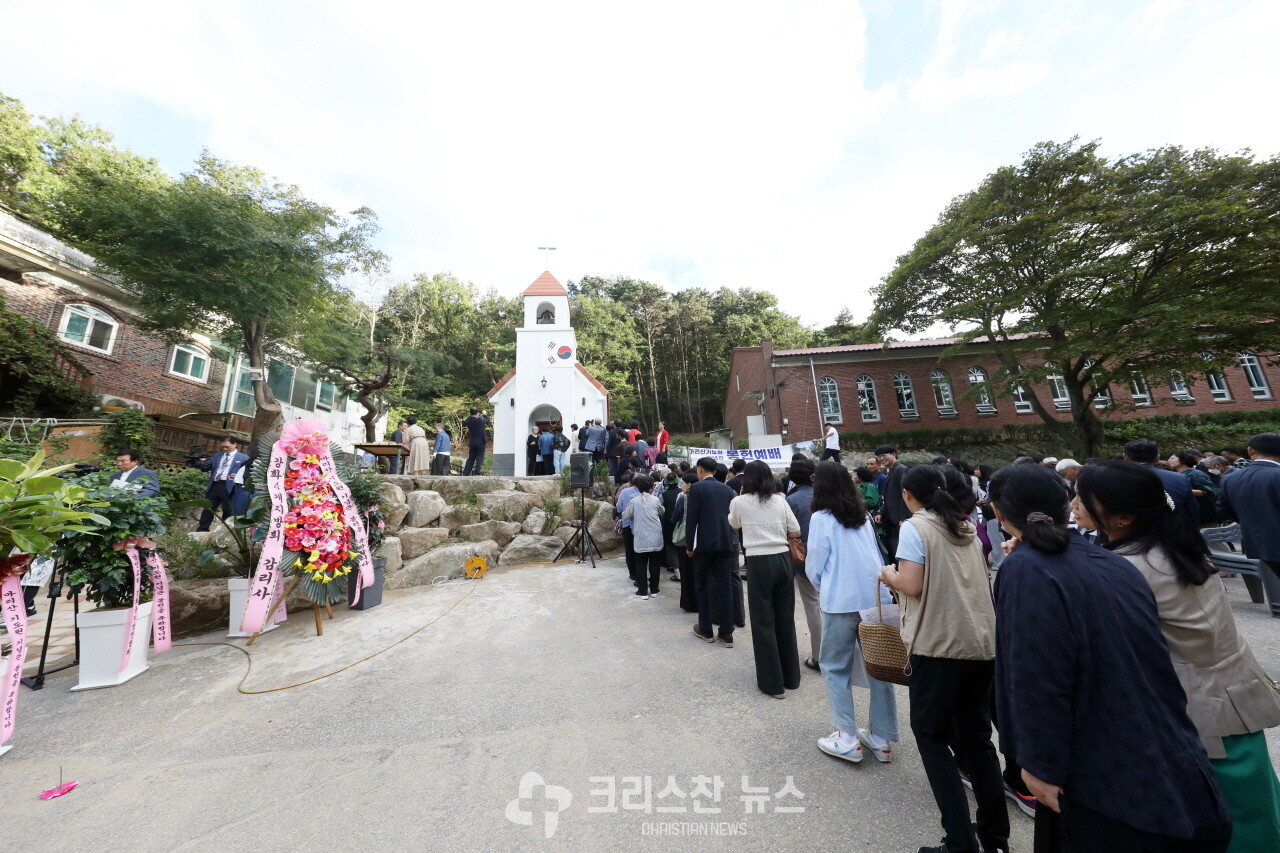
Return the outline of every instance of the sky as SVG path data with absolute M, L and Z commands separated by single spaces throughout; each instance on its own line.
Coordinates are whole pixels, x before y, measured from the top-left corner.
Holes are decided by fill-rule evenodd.
M 1100 139 L 1104 156 L 1120 156 L 1167 144 L 1280 154 L 1280 116 L 1269 93 L 1280 76 L 1280 2 L 946 0 L 598 2 L 413 2 L 64 0 L 42 3 L 0 0 L 7 36 L 0 54 L 0 90 L 38 115 L 79 115 L 176 174 L 190 168 L 203 147 L 223 159 L 253 165 L 342 212 L 370 206 L 381 219 L 377 245 L 393 259 L 386 283 L 441 272 L 516 296 L 547 267 L 563 282 L 587 275 L 636 277 L 667 287 L 751 287 L 776 293 L 781 307 L 814 327 L 828 324 L 844 306 L 861 320 L 871 305 L 870 291 L 936 220 L 946 203 L 1043 140 Z

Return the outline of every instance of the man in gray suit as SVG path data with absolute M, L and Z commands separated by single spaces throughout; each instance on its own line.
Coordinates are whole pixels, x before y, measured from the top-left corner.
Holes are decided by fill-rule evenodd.
M 1261 573 L 1273 617 L 1280 618 L 1280 525 L 1276 524 L 1280 516 L 1280 433 L 1261 433 L 1250 439 L 1247 450 L 1252 463 L 1222 479 L 1217 505 L 1222 518 L 1238 520 L 1241 526 L 1245 551 L 1248 556 L 1260 560 L 1265 567 Z
M 154 497 L 160 494 L 160 486 L 158 477 L 154 471 L 140 467 L 140 452 L 131 448 L 118 451 L 115 460 L 115 464 L 118 474 L 109 482 L 112 487 L 136 491 L 140 497 Z

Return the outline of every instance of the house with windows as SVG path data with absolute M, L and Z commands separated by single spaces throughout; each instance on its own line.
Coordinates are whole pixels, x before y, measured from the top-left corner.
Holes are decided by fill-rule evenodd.
M 125 291 L 96 272 L 92 258 L 0 208 L 0 290 L 7 308 L 55 331 L 91 374 L 84 381 L 100 397 L 103 408 L 132 406 L 154 417 L 161 447 L 172 458 L 180 459 L 195 443 L 212 448 L 214 435 L 223 431 L 248 436 L 256 410 L 246 358 L 237 348 L 198 333 L 178 345 L 141 329 L 138 322 L 145 311 Z M 345 447 L 364 439 L 363 408 L 340 392 L 333 384 L 315 376 L 302 359 L 271 361 L 267 380 L 276 398 L 281 401 L 286 420 L 310 416 L 326 424 L 335 440 Z M 203 423 L 204 429 L 188 428 Z
M 736 439 L 779 434 L 786 443 L 817 439 L 829 423 L 843 431 L 879 432 L 921 428 L 980 427 L 1042 423 L 1023 388 L 1015 388 L 1012 396 L 990 394 L 988 383 L 999 382 L 1005 371 L 979 341 L 955 349 L 959 337 L 875 344 L 774 350 L 768 338 L 755 347 L 736 347 L 732 352 L 725 407 L 725 425 Z M 1125 388 L 1109 387 L 1099 393 L 1093 405 L 1104 411 L 1125 403 L 1125 417 L 1174 413 L 1198 414 L 1221 409 L 1240 410 L 1278 407 L 1275 395 L 1280 378 L 1277 367 L 1254 352 L 1241 352 L 1235 365 L 1209 375 L 1202 386 L 1193 386 L 1176 372 L 1154 390 L 1143 377 L 1135 377 Z M 1069 419 L 1070 403 L 1063 379 L 1049 374 L 1047 402 Z

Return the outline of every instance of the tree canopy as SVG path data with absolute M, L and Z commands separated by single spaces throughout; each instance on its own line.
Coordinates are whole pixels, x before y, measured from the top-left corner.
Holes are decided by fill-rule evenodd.
M 1109 161 L 1099 154 L 1097 142 L 1037 144 L 1020 164 L 999 169 L 974 190 L 955 199 L 877 288 L 873 324 L 880 332 L 896 329 L 913 334 L 943 323 L 960 332 L 965 343 L 985 338 L 1006 372 L 989 389 L 1007 395 L 1022 385 L 1036 413 L 1084 458 L 1100 451 L 1103 428 L 1094 404 L 1110 383 L 1125 384 L 1140 378 L 1153 385 L 1200 379 L 1247 349 L 1277 350 L 1280 328 L 1270 313 L 1280 289 L 1280 160 L 1256 161 L 1249 155 L 1166 147 Z M 1062 382 L 1070 401 L 1071 421 L 1060 422 L 1043 396 L 1046 382 Z

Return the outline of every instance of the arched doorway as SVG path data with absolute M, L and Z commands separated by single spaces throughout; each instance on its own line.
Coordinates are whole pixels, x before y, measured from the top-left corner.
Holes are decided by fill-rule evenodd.
M 535 427 L 543 431 L 551 430 L 558 425 L 562 425 L 562 415 L 556 407 L 548 404 L 543 404 L 536 407 L 530 412 L 525 434 L 527 438 Z M 533 458 L 526 449 L 523 465 L 523 472 L 527 477 L 535 474 Z

